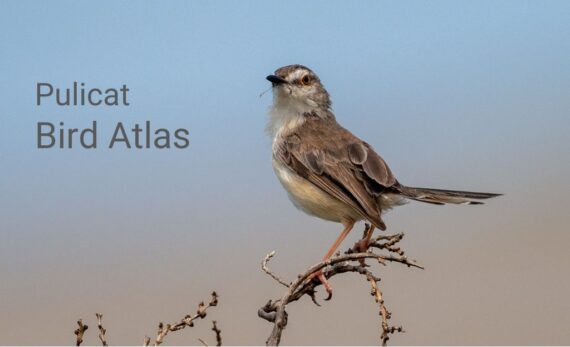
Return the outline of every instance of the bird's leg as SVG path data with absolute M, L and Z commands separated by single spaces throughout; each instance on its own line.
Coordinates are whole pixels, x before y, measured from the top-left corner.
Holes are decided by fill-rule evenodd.
M 356 248 L 361 252 L 366 252 L 369 246 L 373 233 L 374 229 L 374 225 L 367 225 L 367 229 L 363 238 L 356 243 Z
M 374 229 L 374 225 L 368 225 L 367 223 L 367 228 L 364 236 L 361 240 L 357 241 L 354 247 L 356 249 L 360 252 L 367 252 L 373 233 Z M 362 266 L 366 266 L 365 261 L 365 259 L 360 259 L 359 261 Z
M 339 246 L 349 233 L 352 229 L 354 225 L 354 221 L 351 220 L 343 222 L 344 228 L 340 235 L 337 238 L 334 243 L 328 251 L 323 258 L 323 261 L 326 261 L 331 258 Z M 311 275 L 311 279 L 317 277 L 324 287 L 328 294 L 328 297 L 324 300 L 330 300 L 332 297 L 332 288 L 321 270 L 319 270 Z

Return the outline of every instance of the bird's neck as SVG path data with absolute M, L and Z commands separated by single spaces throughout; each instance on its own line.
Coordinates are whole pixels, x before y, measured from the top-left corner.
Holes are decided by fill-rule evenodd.
M 269 116 L 266 132 L 274 141 L 280 137 L 286 136 L 295 131 L 298 127 L 302 126 L 309 116 L 322 118 L 335 117 L 330 110 L 324 110 L 316 105 L 311 105 L 307 103 L 295 100 L 286 100 L 284 101 L 277 99 L 269 110 L 268 114 Z

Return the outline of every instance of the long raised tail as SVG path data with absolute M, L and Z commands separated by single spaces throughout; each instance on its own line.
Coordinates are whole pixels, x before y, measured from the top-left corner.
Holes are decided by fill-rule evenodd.
M 409 187 L 401 185 L 398 188 L 400 194 L 410 199 L 423 202 L 440 205 L 451 203 L 452 204 L 483 204 L 480 200 L 495 197 L 503 194 L 462 191 L 447 190 L 415 187 Z

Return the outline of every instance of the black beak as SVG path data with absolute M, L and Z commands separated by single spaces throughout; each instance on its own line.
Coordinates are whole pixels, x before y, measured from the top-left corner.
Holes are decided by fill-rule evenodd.
M 269 75 L 265 78 L 269 81 L 275 86 L 275 85 L 284 84 L 288 84 L 288 81 L 278 76 L 274 75 Z

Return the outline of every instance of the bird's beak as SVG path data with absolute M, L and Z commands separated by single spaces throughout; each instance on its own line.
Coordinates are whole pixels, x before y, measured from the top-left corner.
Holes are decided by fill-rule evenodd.
M 286 84 L 290 83 L 288 81 L 278 76 L 274 75 L 269 75 L 265 78 L 269 81 L 274 85 Z

